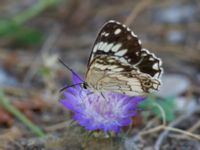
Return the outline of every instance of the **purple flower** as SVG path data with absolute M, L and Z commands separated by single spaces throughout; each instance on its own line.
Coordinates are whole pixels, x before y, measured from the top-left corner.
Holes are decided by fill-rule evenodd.
M 145 99 L 143 98 L 145 97 L 132 97 L 125 95 L 116 93 L 106 92 L 100 93 L 92 92 L 89 90 L 83 88 L 79 85 L 73 87 L 67 88 L 65 92 L 64 93 L 65 99 L 60 100 L 60 101 L 63 105 L 74 113 L 73 119 L 77 121 L 80 125 L 85 127 L 86 129 L 91 131 L 98 130 L 102 130 L 105 132 L 112 131 L 116 132 L 116 133 L 120 131 L 121 127 L 126 126 L 127 126 L 132 123 L 132 117 L 136 115 L 137 113 L 137 107 L 138 103 Z M 78 76 L 73 74 L 73 83 L 75 84 L 84 82 L 77 77 Z

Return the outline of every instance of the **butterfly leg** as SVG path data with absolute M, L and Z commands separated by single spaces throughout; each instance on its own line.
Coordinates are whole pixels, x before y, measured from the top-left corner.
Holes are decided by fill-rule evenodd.
M 101 93 L 100 91 L 101 96 L 107 101 L 109 101 L 105 96 L 102 91 Z
M 92 94 L 94 93 L 92 91 L 83 96 L 81 93 L 83 91 L 80 91 L 79 94 L 82 100 L 82 102 L 85 98 L 86 97 L 91 95 Z
M 87 93 L 87 97 L 88 96 L 94 93 L 95 92 L 90 91 L 92 92 Z

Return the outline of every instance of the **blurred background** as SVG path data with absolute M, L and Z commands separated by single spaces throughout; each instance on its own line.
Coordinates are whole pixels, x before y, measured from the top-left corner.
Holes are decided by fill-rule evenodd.
M 147 127 L 158 126 L 162 121 L 162 116 L 159 110 L 151 105 L 152 101 L 157 103 L 164 109 L 167 125 L 179 128 L 199 136 L 200 132 L 200 21 L 200 1 L 196 0 L 179 0 L 175 1 L 171 0 L 166 1 L 158 0 L 101 0 L 41 0 L 1 0 L 0 11 L 0 134 L 0 147 L 7 150 L 20 149 L 30 149 L 36 146 L 45 148 L 44 143 L 37 141 L 35 145 L 28 146 L 29 141 L 38 136 L 42 136 L 45 134 L 58 135 L 64 131 L 66 124 L 62 123 L 69 119 L 70 113 L 62 107 L 58 101 L 63 95 L 58 90 L 71 81 L 70 80 L 71 73 L 57 61 L 59 57 L 69 66 L 84 77 L 86 71 L 87 61 L 97 34 L 101 26 L 108 20 L 116 20 L 126 24 L 136 33 L 141 40 L 143 46 L 153 52 L 162 59 L 164 68 L 163 85 L 161 89 L 153 98 L 149 98 L 147 102 L 141 107 L 148 108 L 149 111 L 142 112 L 141 118 L 137 119 L 134 130 L 137 132 L 144 128 L 150 121 L 154 122 Z M 162 132 L 156 132 L 146 141 L 137 138 L 137 142 L 145 148 L 152 148 L 156 146 L 165 149 L 189 149 L 194 150 L 200 147 L 199 140 L 176 133 L 173 134 L 169 133 L 163 138 Z M 31 126 L 23 116 L 26 116 L 35 126 Z M 126 149 L 131 149 L 130 146 L 125 145 Z M 53 147 L 50 141 L 49 148 Z

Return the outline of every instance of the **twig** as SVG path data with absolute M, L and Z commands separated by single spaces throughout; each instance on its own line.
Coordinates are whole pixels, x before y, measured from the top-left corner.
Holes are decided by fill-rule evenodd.
M 141 136 L 145 136 L 144 135 L 152 133 L 157 132 L 161 130 L 166 126 L 162 125 L 159 125 L 161 126 L 158 126 L 154 128 L 150 129 L 146 131 L 143 131 L 139 133 Z
M 191 128 L 188 129 L 188 132 L 193 132 L 197 129 L 200 128 L 200 119 L 198 122 L 194 124 Z
M 167 126 L 168 127 L 164 127 L 165 130 L 172 131 L 184 134 L 185 135 L 192 137 L 200 141 L 200 135 L 194 134 L 190 132 L 186 131 L 180 129 Z
M 163 125 L 158 126 L 154 128 L 150 129 L 146 131 L 139 132 L 138 134 L 134 136 L 133 141 L 135 141 L 140 138 L 142 138 L 140 137 L 146 134 L 148 134 L 159 131 L 163 129 L 164 126 L 165 128 L 166 122 L 166 115 L 163 109 L 158 103 L 154 103 L 153 106 L 158 108 L 160 110 L 162 117 L 163 121 Z M 156 119 L 157 121 L 157 118 L 154 118 L 153 120 L 146 125 L 143 129 L 144 130 L 149 126 L 155 122 Z
M 133 7 L 132 11 L 128 17 L 126 18 L 125 23 L 128 27 L 135 19 L 138 15 L 140 13 L 149 5 L 150 5 L 153 0 L 142 0 L 144 1 L 140 1 L 138 5 L 134 6 L 134 9 Z
M 156 103 L 155 102 L 154 106 L 158 107 L 162 115 L 163 120 L 163 124 L 154 128 L 138 133 L 141 135 L 139 136 L 144 136 L 144 135 L 160 131 L 161 130 L 166 130 L 162 133 L 161 133 L 157 141 L 156 142 L 155 146 L 155 150 L 159 150 L 160 148 L 160 146 L 162 142 L 166 136 L 169 132 L 170 131 L 172 131 L 180 133 L 194 138 L 198 140 L 200 140 L 200 135 L 197 135 L 190 132 L 175 128 L 172 127 L 175 126 L 182 121 L 187 118 L 188 118 L 189 114 L 188 114 L 184 116 L 180 117 L 173 122 L 168 126 L 166 126 L 166 118 L 165 120 L 166 116 L 165 113 L 162 107 Z
M 183 136 L 183 134 L 175 133 L 172 133 L 168 134 L 168 137 L 171 138 L 175 138 L 179 140 L 189 140 L 191 138 L 188 136 Z
M 148 121 L 144 128 L 142 129 L 145 130 L 152 127 L 153 125 L 154 124 L 159 121 L 160 117 L 159 119 L 156 115 L 156 117 Z
M 148 134 L 160 131 L 161 130 L 165 130 L 165 132 L 168 131 L 166 132 L 172 131 L 184 134 L 185 135 L 190 136 L 198 140 L 200 140 L 200 135 L 194 134 L 190 132 L 186 131 L 180 129 L 167 126 L 161 125 L 159 126 L 158 126 L 154 128 L 150 129 L 146 131 L 141 132 L 140 135 L 143 136 L 147 134 Z M 158 150 L 161 148 L 156 148 L 154 149 Z
M 159 150 L 161 145 L 162 145 L 162 143 L 165 138 L 169 132 L 169 130 L 165 130 L 165 131 L 161 133 L 156 142 L 154 148 L 156 149 L 154 150 Z M 183 116 L 181 116 L 178 118 L 167 127 L 172 127 L 177 125 L 178 124 L 182 121 L 189 117 L 189 114 Z
M 162 116 L 163 122 L 163 124 L 154 128 L 150 129 L 149 130 L 140 132 L 141 135 L 147 134 L 158 131 L 162 129 L 164 129 L 162 128 L 166 126 L 166 116 L 165 112 L 161 106 L 157 103 L 153 103 L 153 106 L 158 108 L 160 111 Z
M 162 116 L 163 124 L 164 125 L 166 125 L 166 115 L 164 110 L 158 103 L 154 103 L 153 106 L 157 107 L 160 111 Z

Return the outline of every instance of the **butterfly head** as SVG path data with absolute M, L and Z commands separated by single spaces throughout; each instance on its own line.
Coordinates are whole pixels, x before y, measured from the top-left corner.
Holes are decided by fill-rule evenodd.
M 81 85 L 82 88 L 87 89 L 88 89 L 88 84 L 85 82 L 84 81 Z

